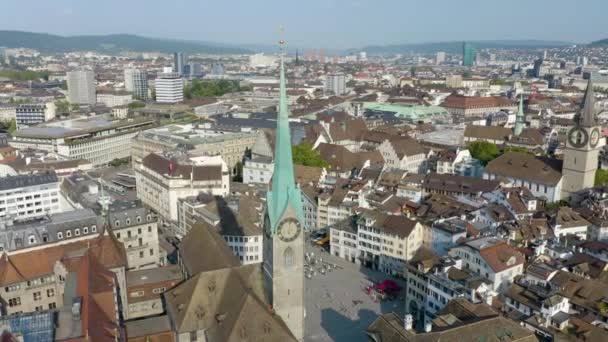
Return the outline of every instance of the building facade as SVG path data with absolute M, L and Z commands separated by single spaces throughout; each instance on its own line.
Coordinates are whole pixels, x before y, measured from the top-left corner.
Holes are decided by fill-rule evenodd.
M 7 220 L 15 220 L 19 221 L 43 217 L 50 214 L 57 213 L 61 211 L 59 188 L 60 182 L 54 171 L 49 171 L 28 175 L 20 175 L 0 177 L 0 218 Z
M 19 104 L 15 110 L 15 117 L 18 130 L 19 129 L 25 127 L 36 125 L 54 119 L 56 115 L 56 107 L 54 103 L 50 102 L 45 104 L 44 103 L 38 104 Z
M 67 73 L 68 99 L 70 103 L 77 104 L 83 104 L 94 105 L 96 102 L 96 94 L 95 75 L 93 71 L 89 70 L 77 70 L 75 71 L 71 71 Z
M 146 70 L 128 68 L 124 70 L 125 89 L 133 94 L 133 98 L 144 101 L 148 100 L 148 78 Z
M 155 81 L 156 97 L 156 102 L 161 103 L 178 103 L 183 101 L 183 95 L 184 87 L 183 80 L 178 73 L 163 73 L 158 76 Z
M 109 225 L 117 239 L 124 245 L 127 258 L 127 269 L 132 270 L 152 268 L 163 265 L 165 257 L 160 251 L 158 233 L 158 220 L 155 214 L 151 211 L 145 208 L 138 202 L 115 202 L 110 206 L 109 217 Z

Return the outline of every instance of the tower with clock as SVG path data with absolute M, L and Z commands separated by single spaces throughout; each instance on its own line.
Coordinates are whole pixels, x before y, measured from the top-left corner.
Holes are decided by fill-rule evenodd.
M 275 145 L 274 170 L 270 189 L 267 194 L 264 224 L 264 261 L 265 287 L 273 308 L 286 324 L 296 339 L 303 341 L 305 308 L 304 303 L 304 233 L 302 228 L 304 220 L 301 193 L 295 182 L 291 145 L 291 137 L 289 125 L 289 113 L 286 89 L 286 82 L 284 62 L 285 42 L 281 39 L 280 78 L 280 93 Z
M 579 115 L 575 116 L 575 125 L 568 131 L 564 156 L 562 171 L 562 199 L 568 199 L 572 193 L 576 192 L 583 189 L 593 187 L 594 183 L 595 175 L 598 165 L 599 152 L 603 144 L 603 140 L 601 132 L 601 128 L 596 119 L 594 90 L 592 81 L 589 80 L 583 102 L 583 107 Z

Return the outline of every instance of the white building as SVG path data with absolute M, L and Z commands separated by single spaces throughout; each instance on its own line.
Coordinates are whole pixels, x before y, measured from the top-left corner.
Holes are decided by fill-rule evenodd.
M 97 103 L 101 103 L 110 108 L 127 105 L 133 102 L 133 94 L 126 92 L 101 92 L 97 94 Z
M 0 122 L 9 122 L 14 119 L 16 119 L 16 111 L 17 105 L 13 104 L 0 104 Z
M 155 81 L 156 93 L 156 102 L 161 103 L 178 103 L 183 101 L 183 97 L 184 87 L 183 80 L 178 73 L 162 73 L 157 77 Z
M 18 130 L 19 129 L 30 126 L 36 125 L 54 119 L 56 115 L 56 105 L 52 102 L 47 103 L 33 104 L 19 104 L 15 110 L 15 117 Z
M 340 96 L 346 93 L 346 79 L 344 74 L 340 73 L 333 73 L 327 75 L 326 79 L 325 88 L 326 93 L 330 93 L 335 95 Z
M 259 54 L 250 55 L 249 58 L 249 66 L 252 68 L 265 68 L 272 67 L 276 66 L 278 61 L 278 57 L 273 55 L 266 55 L 263 53 L 257 53 Z
M 510 186 L 514 187 L 518 187 L 522 186 L 528 188 L 533 195 L 538 198 L 544 199 L 549 202 L 555 202 L 561 200 L 563 179 L 561 170 L 553 163 L 546 159 L 537 158 L 533 154 L 513 152 L 508 152 L 489 162 L 484 171 L 483 178 L 489 180 L 507 180 L 511 182 Z
M 411 259 L 424 242 L 425 228 L 421 223 L 411 220 L 404 216 L 390 215 L 370 212 L 364 214 L 355 222 L 350 222 L 351 218 L 347 218 L 343 221 L 330 226 L 330 250 L 332 254 L 363 265 L 392 275 L 404 276 L 405 262 Z M 356 251 L 352 245 L 356 242 Z
M 93 71 L 89 70 L 79 70 L 75 71 L 71 71 L 67 73 L 68 97 L 69 102 L 75 104 L 85 104 L 94 105 L 96 102 L 95 75 Z
M 467 237 L 467 226 L 469 223 L 457 217 L 447 219 L 443 219 L 433 222 L 431 229 L 431 244 L 433 252 L 440 256 L 446 256 L 451 248 L 456 246 L 459 240 Z
M 11 146 L 17 149 L 37 149 L 45 151 L 61 159 L 75 160 L 79 159 L 88 160 L 95 166 L 107 164 L 115 159 L 130 157 L 131 140 L 138 134 L 139 130 L 149 128 L 155 124 L 155 120 L 149 119 L 114 120 L 102 115 L 91 117 L 52 122 L 19 130 L 13 134 L 13 138 L 9 142 Z
M 452 248 L 449 253 L 452 256 L 462 258 L 464 267 L 479 275 L 490 282 L 494 291 L 503 291 L 511 284 L 516 276 L 523 274 L 524 258 L 520 253 L 510 246 L 505 241 L 492 237 L 482 237 Z
M 229 192 L 230 178 L 227 166 L 221 157 L 202 157 L 190 159 L 184 158 L 174 158 L 169 155 L 151 153 L 143 159 L 141 164 L 136 170 L 137 196 L 145 204 L 157 212 L 164 221 L 178 222 L 178 199 L 197 195 L 201 192 L 219 196 L 226 196 Z
M 558 239 L 567 235 L 575 235 L 584 240 L 587 236 L 591 223 L 582 217 L 580 214 L 569 207 L 560 207 L 554 217 L 551 219 L 550 224 L 554 234 Z
M 144 70 L 129 68 L 124 70 L 124 75 L 125 89 L 128 91 L 133 93 L 133 97 L 140 100 L 144 100 L 144 101 L 148 99 L 148 85 L 147 72 Z
M 3 177 L 0 178 L 0 218 L 14 220 L 24 220 L 43 217 L 49 214 L 57 213 L 61 211 L 59 188 L 60 183 L 54 171 L 39 173 L 28 175 L 19 175 Z
M 387 139 L 379 146 L 378 150 L 382 155 L 385 161 L 385 167 L 392 169 L 398 169 L 415 173 L 422 173 L 425 168 L 427 159 L 427 154 L 423 147 L 417 143 L 414 139 L 408 138 L 397 138 L 393 139 Z

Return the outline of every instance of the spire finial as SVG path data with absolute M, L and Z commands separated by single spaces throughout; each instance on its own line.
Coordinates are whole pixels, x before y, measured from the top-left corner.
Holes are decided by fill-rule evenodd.
M 278 29 L 279 31 L 280 38 L 279 43 L 281 55 L 282 56 L 284 55 L 286 42 L 284 38 L 285 28 L 283 25 L 280 25 Z

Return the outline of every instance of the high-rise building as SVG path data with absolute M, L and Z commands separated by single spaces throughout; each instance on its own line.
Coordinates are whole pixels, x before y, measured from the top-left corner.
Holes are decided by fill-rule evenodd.
M 281 317 L 298 342 L 304 339 L 304 234 L 303 230 L 304 218 L 300 188 L 295 185 L 294 167 L 292 158 L 288 103 L 284 65 L 283 52 L 280 62 L 280 87 L 279 110 L 277 124 L 274 163 L 274 170 L 271 190 L 267 193 L 267 197 L 264 223 L 264 264 L 265 286 L 275 312 Z M 282 53 L 285 45 L 282 43 Z
M 545 63 L 546 62 L 542 59 L 538 59 L 534 62 L 533 75 L 533 76 L 538 78 L 542 77 L 546 74 L 547 70 Z
M 190 77 L 201 76 L 203 75 L 203 69 L 201 64 L 199 63 L 191 63 L 190 65 L 189 63 L 190 69 Z
M 93 71 L 89 70 L 78 70 L 74 71 L 67 72 L 68 98 L 69 102 L 75 104 L 85 104 L 94 105 L 96 101 L 95 76 Z
M 438 51 L 436 55 L 436 64 L 438 65 L 444 62 L 446 58 L 446 53 L 442 51 Z
M 167 72 L 159 74 L 155 81 L 156 93 L 156 102 L 161 103 L 177 103 L 183 101 L 183 80 L 179 74 L 175 72 L 168 73 Z
M 464 42 L 463 45 L 463 66 L 473 66 L 475 63 L 476 53 L 476 49 L 474 45 L 470 42 Z
M 595 98 L 592 80 L 589 80 L 583 102 L 583 106 L 580 114 L 576 116 L 574 126 L 568 133 L 564 153 L 564 157 L 562 173 L 563 178 L 562 191 L 562 199 L 566 199 L 575 192 L 594 186 L 595 173 L 598 167 L 599 152 L 602 148 L 604 144 L 601 131 L 601 127 L 596 118 L 595 102 Z
M 147 73 L 145 70 L 133 69 L 124 69 L 125 89 L 128 91 L 132 92 L 134 98 L 142 100 L 147 100 L 148 96 L 148 84 Z
M 346 93 L 346 82 L 345 75 L 341 73 L 333 73 L 327 75 L 325 87 L 325 91 L 332 93 L 337 96 L 342 95 Z
M 179 52 L 175 52 L 174 55 L 174 66 L 173 64 L 174 69 L 173 70 L 181 76 L 185 75 L 185 69 L 188 62 L 188 57 L 185 53 Z

